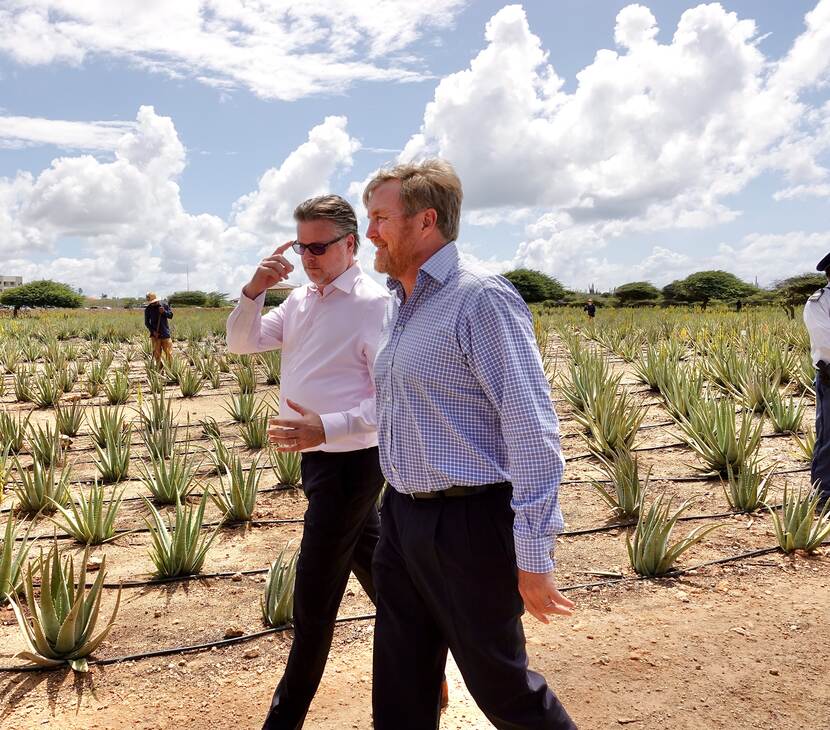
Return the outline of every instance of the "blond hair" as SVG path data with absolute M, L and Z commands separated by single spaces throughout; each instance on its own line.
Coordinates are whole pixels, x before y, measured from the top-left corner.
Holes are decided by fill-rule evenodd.
M 356 216 L 353 207 L 339 195 L 330 194 L 311 198 L 299 204 L 295 209 L 293 214 L 295 221 L 300 222 L 319 220 L 328 220 L 334 223 L 338 233 L 345 235 L 352 234 L 354 238 L 354 252 L 357 252 L 360 241 Z
M 463 199 L 463 192 L 461 182 L 450 162 L 440 159 L 428 159 L 418 163 L 399 164 L 389 169 L 381 169 L 368 184 L 363 194 L 363 201 L 367 208 L 372 195 L 377 187 L 390 180 L 397 180 L 401 182 L 400 199 L 406 214 L 410 216 L 421 210 L 432 208 L 436 211 L 438 228 L 448 241 L 456 240 L 459 232 L 461 204 Z

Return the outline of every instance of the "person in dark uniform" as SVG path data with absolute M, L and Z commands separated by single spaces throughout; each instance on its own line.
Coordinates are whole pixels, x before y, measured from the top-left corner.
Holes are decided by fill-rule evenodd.
M 172 342 L 168 320 L 173 318 L 172 309 L 168 303 L 160 300 L 154 292 L 150 292 L 146 296 L 147 303 L 144 312 L 145 324 L 150 334 L 154 358 L 157 364 L 161 361 L 162 352 L 169 360 L 172 356 Z
M 583 312 L 584 311 L 588 314 L 589 318 L 595 318 L 596 307 L 592 300 L 593 299 L 589 299 L 586 304 L 583 308 Z
M 803 317 L 810 336 L 812 360 L 816 369 L 815 389 L 816 393 L 816 438 L 811 467 L 811 481 L 818 492 L 820 498 L 819 509 L 830 500 L 830 425 L 830 286 L 826 286 L 811 295 L 805 305 Z M 830 283 L 830 253 L 817 264 L 817 270 L 824 272 Z

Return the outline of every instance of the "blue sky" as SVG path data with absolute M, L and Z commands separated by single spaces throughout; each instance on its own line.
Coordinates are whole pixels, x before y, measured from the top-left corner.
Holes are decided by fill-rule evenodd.
M 167 292 L 186 287 L 236 292 L 261 255 L 291 235 L 291 209 L 304 198 L 330 189 L 348 196 L 359 206 L 361 185 L 380 164 L 438 153 L 456 164 L 467 192 L 460 248 L 495 271 L 526 265 L 555 275 L 568 287 L 609 287 L 644 278 L 660 285 L 701 268 L 724 268 L 764 284 L 811 268 L 830 248 L 828 153 L 830 146 L 830 53 L 830 2 L 724 2 L 705 5 L 669 0 L 636 4 L 607 0 L 506 3 L 433 0 L 365 3 L 349 0 L 290 4 L 287 15 L 213 0 L 154 5 L 126 0 L 114 7 L 102 0 L 0 0 L 0 273 L 61 279 L 92 293 L 135 295 L 152 288 Z M 368 241 L 362 263 L 371 267 Z

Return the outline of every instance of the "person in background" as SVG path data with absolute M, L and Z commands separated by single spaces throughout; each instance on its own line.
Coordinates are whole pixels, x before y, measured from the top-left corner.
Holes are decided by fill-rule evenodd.
M 363 198 L 369 221 L 367 236 L 375 246 L 375 269 L 386 274 L 392 295 L 374 369 L 381 465 L 389 485 L 382 504 L 381 535 L 372 565 L 377 592 L 373 677 L 373 717 L 375 730 L 433 730 L 438 726 L 442 672 L 449 649 L 473 698 L 493 725 L 502 730 L 572 730 L 573 722 L 542 676 L 529 670 L 521 617 L 524 609 L 546 624 L 548 614 L 569 615 L 574 604 L 556 590 L 553 555 L 555 535 L 564 527 L 557 494 L 564 468 L 557 420 L 534 334 L 532 316 L 520 295 L 506 279 L 463 261 L 456 246 L 462 201 L 461 182 L 447 161 L 431 160 L 380 171 L 367 185 Z
M 596 307 L 592 299 L 588 299 L 587 302 L 583 308 L 583 310 L 588 314 L 589 318 L 595 318 Z
M 816 414 L 815 433 L 816 437 L 811 465 L 811 481 L 820 498 L 818 509 L 821 510 L 830 500 L 830 286 L 824 286 L 809 297 L 804 307 L 803 318 L 809 334 L 811 345 L 811 357 L 816 370 L 815 386 L 816 394 Z M 823 272 L 830 283 L 830 253 L 817 264 L 817 270 Z
M 145 325 L 149 331 L 152 344 L 152 354 L 157 364 L 161 362 L 162 352 L 168 360 L 172 357 L 172 343 L 169 322 L 173 317 L 173 313 L 169 304 L 159 299 L 153 291 L 146 294 L 146 304 L 144 312 Z

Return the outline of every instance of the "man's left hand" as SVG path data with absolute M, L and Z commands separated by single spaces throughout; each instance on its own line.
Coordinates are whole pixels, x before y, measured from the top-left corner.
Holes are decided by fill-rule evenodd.
M 269 420 L 268 434 L 270 443 L 275 444 L 279 452 L 294 452 L 312 448 L 325 442 L 325 432 L 320 415 L 288 399 L 286 404 L 293 410 L 300 414 L 300 418 L 274 418 Z
M 528 612 L 544 624 L 550 623 L 547 614 L 570 616 L 575 604 L 564 596 L 557 590 L 552 571 L 548 573 L 533 573 L 518 569 L 518 585 L 519 591 Z

